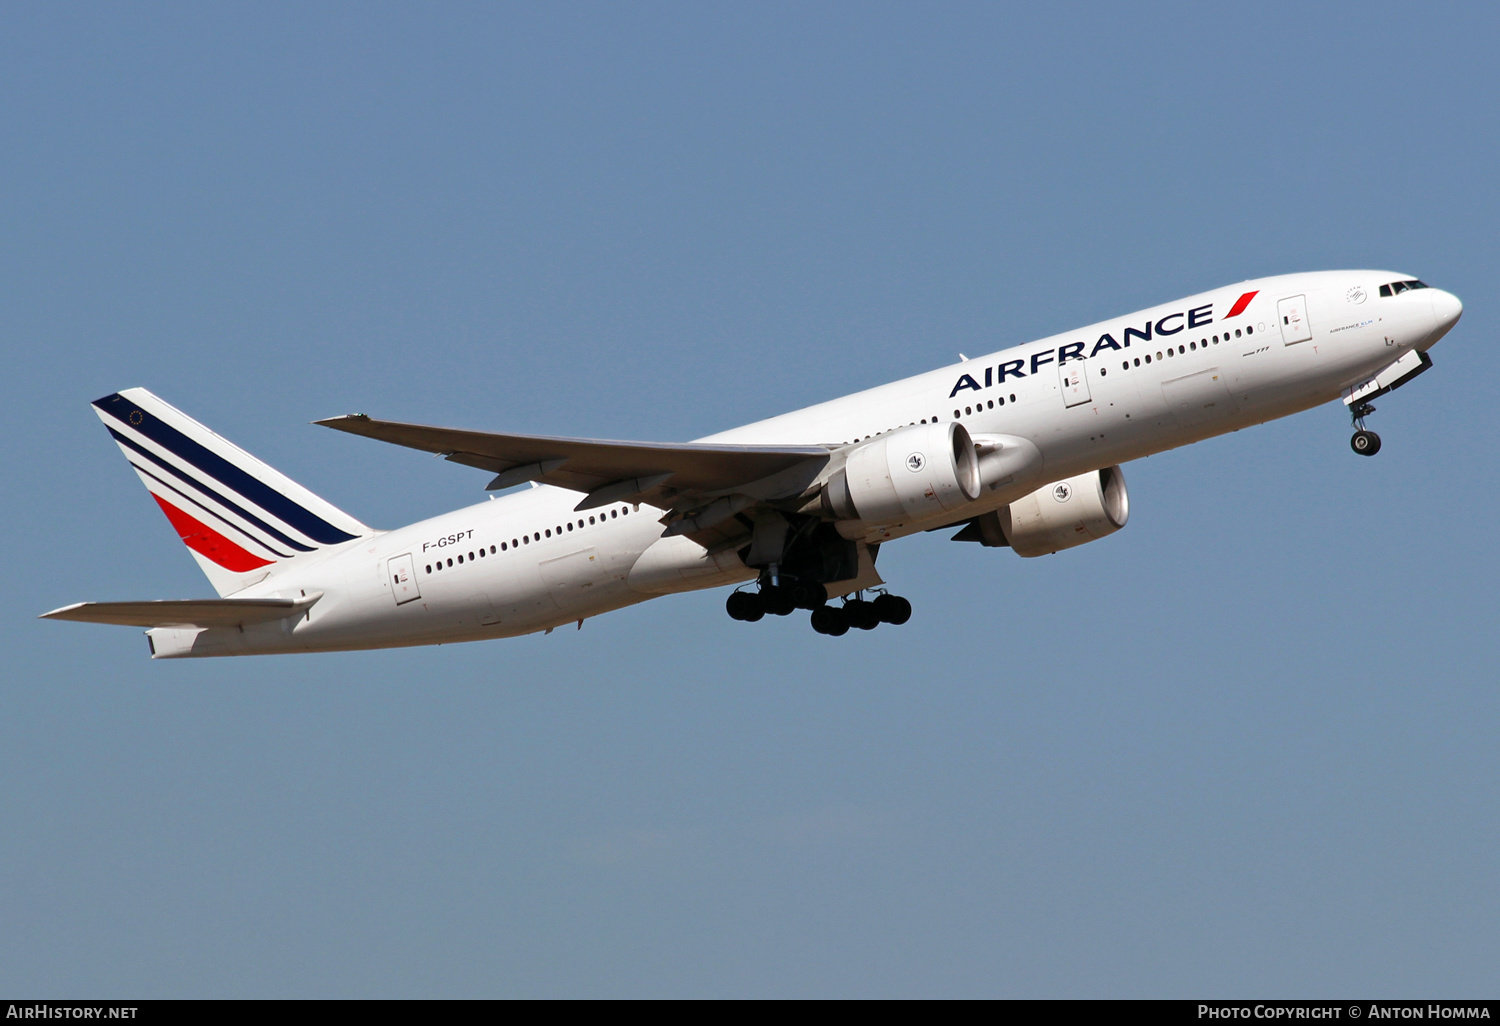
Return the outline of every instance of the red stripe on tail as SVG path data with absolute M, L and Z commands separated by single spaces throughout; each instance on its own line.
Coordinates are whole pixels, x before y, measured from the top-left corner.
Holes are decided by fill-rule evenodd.
M 192 550 L 201 554 L 220 566 L 233 572 L 245 572 L 269 565 L 271 561 L 263 559 L 246 550 L 153 493 L 155 499 L 185 544 Z
M 1232 318 L 1242 313 L 1254 297 L 1258 294 L 1258 290 L 1242 294 L 1225 316 L 1225 319 Z

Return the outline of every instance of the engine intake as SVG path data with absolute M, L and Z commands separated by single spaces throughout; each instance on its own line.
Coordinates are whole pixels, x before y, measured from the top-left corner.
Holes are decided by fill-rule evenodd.
M 850 451 L 844 466 L 825 483 L 822 495 L 823 512 L 834 519 L 886 523 L 906 521 L 957 510 L 980 495 L 980 476 L 974 445 L 966 428 L 958 422 L 909 426 L 864 443 Z
M 1118 466 L 1112 466 L 1046 485 L 998 511 L 999 525 L 1005 539 L 1020 557 L 1034 557 L 1077 546 L 1112 534 L 1127 523 L 1129 511 L 1128 496 L 1122 472 Z

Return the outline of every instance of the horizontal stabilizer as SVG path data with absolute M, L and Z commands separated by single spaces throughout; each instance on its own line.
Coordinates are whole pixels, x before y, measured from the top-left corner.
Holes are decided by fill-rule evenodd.
M 647 443 L 480 432 L 384 421 L 358 414 L 315 421 L 322 426 L 444 456 L 451 461 L 500 474 L 492 486 L 496 488 L 532 481 L 588 493 L 638 479 L 646 484 L 625 495 L 614 496 L 614 501 L 640 501 L 649 495 L 726 492 L 785 471 L 814 459 L 824 464 L 831 450 L 823 446 L 758 446 L 688 443 Z
M 248 599 L 160 600 L 116 602 L 80 602 L 42 614 L 40 618 L 143 627 L 198 628 L 233 627 L 279 620 L 298 615 L 315 603 L 321 595 L 312 595 L 298 600 L 272 598 Z

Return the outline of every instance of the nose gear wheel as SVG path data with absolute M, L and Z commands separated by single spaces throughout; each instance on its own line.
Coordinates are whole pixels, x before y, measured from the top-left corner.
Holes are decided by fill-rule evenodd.
M 1353 451 L 1361 456 L 1372 456 L 1379 452 L 1382 444 L 1379 435 L 1367 429 L 1364 422 L 1365 417 L 1375 412 L 1375 407 L 1367 402 L 1361 402 L 1352 406 L 1350 410 L 1353 423 L 1357 429 L 1351 438 L 1350 444 Z

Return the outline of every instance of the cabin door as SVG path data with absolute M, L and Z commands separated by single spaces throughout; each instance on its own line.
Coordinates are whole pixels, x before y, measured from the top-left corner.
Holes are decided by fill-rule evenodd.
M 1285 345 L 1290 345 L 1310 340 L 1312 332 L 1307 316 L 1305 296 L 1299 295 L 1279 300 L 1278 305 L 1278 316 Z
M 408 553 L 388 559 L 387 571 L 395 603 L 399 605 L 420 598 L 420 593 L 412 555 Z
M 1069 408 L 1091 402 L 1089 386 L 1087 379 L 1085 359 L 1078 357 L 1069 360 L 1058 367 L 1060 382 L 1060 386 L 1066 408 Z

